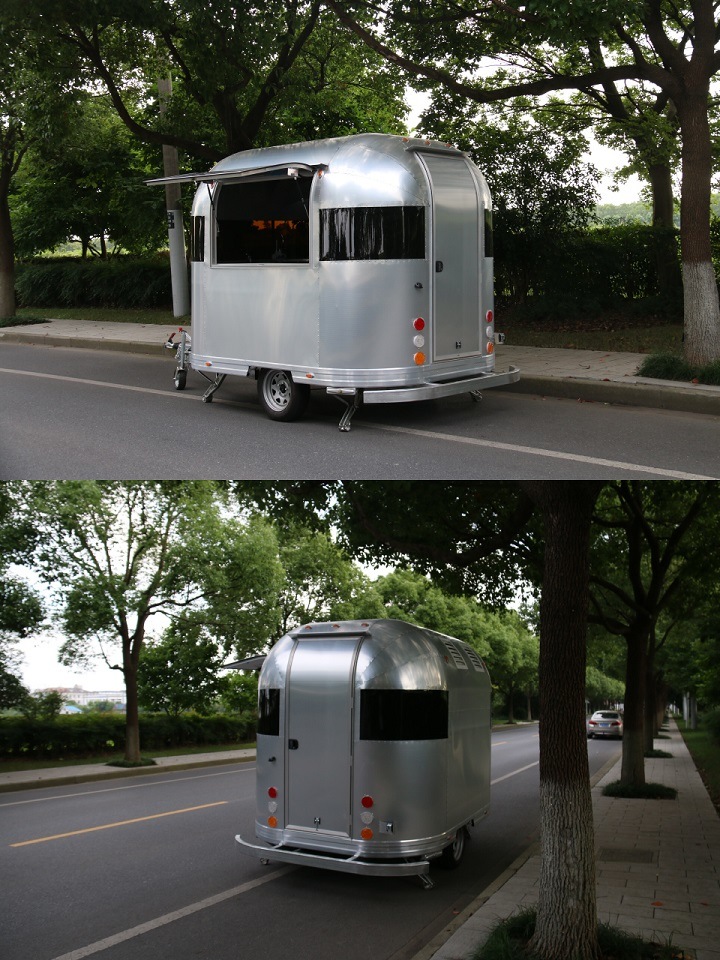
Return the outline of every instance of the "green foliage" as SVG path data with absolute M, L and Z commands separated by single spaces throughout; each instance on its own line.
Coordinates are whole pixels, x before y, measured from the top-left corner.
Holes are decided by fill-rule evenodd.
M 169 262 L 165 256 L 141 259 L 126 256 L 106 260 L 85 260 L 78 258 L 36 260 L 17 264 L 16 286 L 18 301 L 22 306 L 43 307 L 162 307 L 172 304 L 172 295 Z
M 59 716 L 64 703 L 63 695 L 55 691 L 29 695 L 20 702 L 20 711 L 25 718 L 31 720 L 51 720 Z
M 140 706 L 150 711 L 163 712 L 175 717 L 187 711 L 209 712 L 213 704 L 227 686 L 227 677 L 220 672 L 225 659 L 216 642 L 204 632 L 200 624 L 187 617 L 180 617 L 170 627 L 159 642 L 147 644 L 142 652 L 138 684 L 138 694 Z
M 715 385 L 720 385 L 720 360 L 704 366 L 697 366 L 689 363 L 685 359 L 674 354 L 665 353 L 651 355 L 644 359 L 638 371 L 639 375 L 651 378 Z
M 148 189 L 143 181 L 154 173 L 157 162 L 149 163 L 138 144 L 105 98 L 84 96 L 68 113 L 64 135 L 28 151 L 14 181 L 10 204 L 17 256 L 29 257 L 71 241 L 80 241 L 84 255 L 88 252 L 106 257 L 110 240 L 115 248 L 120 247 L 133 253 L 152 252 L 167 242 L 164 214 L 164 197 L 161 191 Z
M 104 756 L 123 750 L 125 745 L 125 718 L 120 714 L 95 713 L 75 716 L 62 716 L 51 719 L 26 719 L 22 717 L 8 717 L 0 719 L 0 759 L 62 759 Z M 197 715 L 184 715 L 178 719 L 165 716 L 142 715 L 140 722 L 143 747 L 148 750 L 221 744 L 239 744 L 254 740 L 255 733 L 255 713 L 240 715 L 216 715 L 205 717 Z
M 673 800 L 677 798 L 678 791 L 674 788 L 662 784 L 649 782 L 639 786 L 624 784 L 620 781 L 616 781 L 607 785 L 603 789 L 603 795 L 608 797 L 628 799 L 646 799 Z

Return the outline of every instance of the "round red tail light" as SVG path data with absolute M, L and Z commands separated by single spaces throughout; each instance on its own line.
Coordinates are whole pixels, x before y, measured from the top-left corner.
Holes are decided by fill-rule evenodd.
M 373 807 L 374 801 L 372 797 L 367 795 L 362 798 L 361 803 L 364 808 L 368 809 Z
M 425 327 L 425 322 L 423 318 L 419 317 L 414 320 L 413 325 L 416 331 L 422 331 Z
M 276 798 L 278 794 L 278 790 L 274 787 L 270 787 L 268 790 L 268 796 L 271 798 Z

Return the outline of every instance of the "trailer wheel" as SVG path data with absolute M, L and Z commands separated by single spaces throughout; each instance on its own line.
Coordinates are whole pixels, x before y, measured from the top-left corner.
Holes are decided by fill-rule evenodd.
M 299 419 L 305 411 L 309 400 L 310 389 L 308 385 L 295 383 L 289 372 L 280 370 L 264 370 L 259 374 L 258 385 L 258 394 L 260 402 L 266 413 L 271 419 L 281 421 L 293 421 Z
M 463 827 L 458 830 L 452 843 L 445 847 L 438 861 L 441 866 L 446 869 L 454 869 L 459 866 L 463 858 L 468 837 L 467 828 Z
M 185 389 L 187 378 L 187 371 L 181 368 L 177 368 L 175 372 L 174 377 L 174 384 L 176 390 L 181 390 Z

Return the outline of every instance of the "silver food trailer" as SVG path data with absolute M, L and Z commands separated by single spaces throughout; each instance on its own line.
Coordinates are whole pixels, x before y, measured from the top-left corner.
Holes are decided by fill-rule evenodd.
M 220 161 L 211 171 L 156 179 L 148 183 L 198 182 L 191 218 L 192 346 L 186 333 L 167 344 L 177 350 L 175 386 L 184 389 L 188 367 L 200 372 L 211 382 L 202 399 L 209 402 L 227 375 L 256 377 L 261 405 L 273 420 L 294 420 L 303 414 L 311 387 L 322 387 L 346 403 L 340 429 L 349 430 L 351 416 L 361 404 L 403 402 L 469 392 L 477 398 L 480 390 L 518 380 L 518 369 L 495 372 L 495 326 L 494 321 L 491 199 L 484 177 L 464 152 L 436 142 L 382 134 L 363 134 L 240 152 Z
M 309 624 L 290 632 L 271 649 L 259 675 L 259 720 L 257 740 L 257 844 L 236 836 L 243 849 L 265 862 L 280 861 L 351 873 L 381 876 L 419 875 L 429 887 L 429 862 L 437 857 L 450 867 L 460 862 L 469 826 L 488 812 L 490 792 L 491 683 L 482 659 L 469 644 L 396 619 Z

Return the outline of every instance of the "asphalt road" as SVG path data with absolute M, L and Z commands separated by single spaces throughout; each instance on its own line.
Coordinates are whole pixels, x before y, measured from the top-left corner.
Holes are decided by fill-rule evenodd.
M 646 478 L 720 478 L 720 454 L 717 443 L 717 418 L 704 415 L 553 399 L 488 389 L 479 405 L 462 396 L 418 403 L 364 407 L 355 417 L 350 434 L 336 430 L 341 408 L 337 400 L 315 392 L 306 419 L 294 424 L 272 423 L 259 409 L 254 381 L 229 377 L 210 405 L 200 402 L 206 381 L 191 371 L 186 391 L 176 392 L 172 382 L 174 363 L 169 354 L 158 358 L 113 352 L 2 343 L 0 349 L 0 479 L 133 478 L 373 479 Z
M 538 746 L 536 726 L 494 732 L 491 814 L 473 829 L 465 859 L 456 871 L 433 870 L 435 888 L 426 892 L 416 879 L 377 879 L 278 865 L 265 866 L 242 853 L 233 840 L 236 833 L 252 838 L 254 827 L 254 764 L 146 776 L 117 783 L 101 782 L 8 794 L 0 798 L 0 869 L 5 878 L 0 921 L 3 960 L 196 960 L 232 960 L 261 957 L 270 960 L 336 960 L 340 949 L 345 960 L 408 960 L 449 923 L 538 836 Z M 619 743 L 589 741 L 591 773 L 619 754 Z

